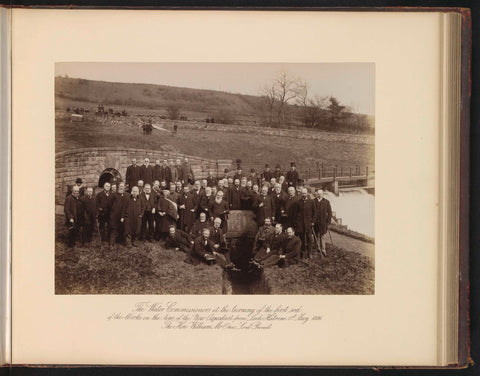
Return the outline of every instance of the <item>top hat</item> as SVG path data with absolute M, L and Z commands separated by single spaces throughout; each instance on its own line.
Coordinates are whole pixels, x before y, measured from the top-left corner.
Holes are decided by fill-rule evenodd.
M 295 162 L 292 162 L 290 163 L 291 167 L 296 167 Z
M 76 183 L 82 184 L 83 182 L 81 178 L 77 178 L 75 182 Z
M 251 168 L 250 172 L 253 173 L 255 172 L 255 169 L 253 168 Z
M 281 169 L 279 168 L 281 168 L 279 164 L 277 164 L 275 168 Z

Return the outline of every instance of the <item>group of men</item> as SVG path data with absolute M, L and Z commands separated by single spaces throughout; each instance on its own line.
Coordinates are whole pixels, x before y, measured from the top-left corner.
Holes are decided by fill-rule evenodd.
M 322 255 L 326 255 L 325 238 L 332 215 L 330 203 L 323 195 L 323 190 L 318 190 L 311 194 L 300 178 L 294 162 L 285 175 L 278 166 L 271 172 L 268 163 L 260 175 L 253 169 L 245 175 L 239 163 L 235 171 L 224 170 L 224 176 L 215 179 L 210 172 L 206 179 L 196 181 L 187 159 L 170 163 L 158 161 L 152 166 L 146 157 L 143 165 L 138 166 L 135 158 L 127 169 L 125 183 L 111 184 L 105 183 L 102 190 L 94 197 L 92 187 L 84 188 L 80 177 L 66 198 L 64 209 L 69 232 L 68 245 L 73 248 L 76 241 L 91 242 L 92 232 L 97 228 L 102 242 L 108 244 L 112 250 L 118 242 L 135 247 L 137 240 L 154 241 L 162 239 L 176 248 L 181 249 L 191 256 L 190 261 L 215 261 L 223 266 L 231 264 L 225 238 L 228 231 L 228 215 L 231 210 L 252 210 L 259 228 L 253 251 L 253 261 L 258 268 L 282 262 L 287 264 L 296 262 L 301 258 L 310 258 L 316 248 Z

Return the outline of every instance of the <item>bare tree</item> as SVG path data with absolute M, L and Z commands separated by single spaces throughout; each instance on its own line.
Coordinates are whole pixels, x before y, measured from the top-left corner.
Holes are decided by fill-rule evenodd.
M 277 99 L 276 87 L 275 84 L 271 84 L 273 85 L 265 85 L 263 89 L 262 90 L 262 96 L 267 109 L 267 122 L 270 126 L 273 122 L 274 115 Z
M 328 109 L 330 116 L 330 125 L 332 129 L 334 129 L 343 112 L 345 111 L 345 106 L 340 105 L 340 102 L 334 97 L 332 96 L 329 98 L 330 102 L 330 106 L 329 104 Z
M 281 123 L 285 121 L 285 116 L 286 108 L 290 101 L 296 98 L 298 94 L 299 83 L 299 79 L 292 79 L 284 72 L 275 80 L 277 104 L 277 122 Z

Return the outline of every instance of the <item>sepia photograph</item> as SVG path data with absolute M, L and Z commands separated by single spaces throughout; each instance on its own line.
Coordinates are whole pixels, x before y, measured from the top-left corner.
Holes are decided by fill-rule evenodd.
M 55 69 L 55 294 L 200 295 L 242 294 L 303 295 L 375 295 L 375 63 L 120 63 L 58 62 Z

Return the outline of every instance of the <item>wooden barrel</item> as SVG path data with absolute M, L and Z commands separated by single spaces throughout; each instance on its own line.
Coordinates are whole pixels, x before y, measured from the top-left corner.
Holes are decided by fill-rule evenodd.
M 254 215 L 253 211 L 247 210 L 233 210 L 229 212 L 228 221 L 228 227 L 227 238 L 238 238 L 243 237 L 250 238 L 254 238 L 257 232 L 257 225 L 254 219 Z

